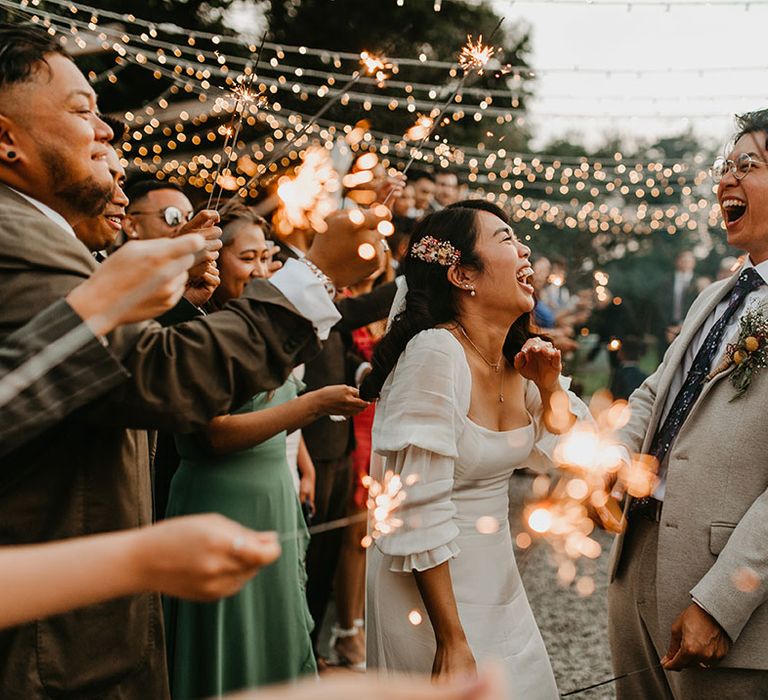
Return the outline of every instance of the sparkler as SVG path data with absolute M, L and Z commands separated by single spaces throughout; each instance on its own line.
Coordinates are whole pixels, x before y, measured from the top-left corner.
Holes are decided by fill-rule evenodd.
M 322 108 L 312 115 L 308 121 L 302 128 L 298 129 L 294 133 L 272 156 L 268 161 L 262 164 L 260 171 L 253 175 L 240 192 L 246 191 L 257 182 L 270 166 L 286 154 L 294 142 L 309 131 L 314 125 L 333 105 L 337 103 L 352 86 L 359 81 L 363 75 L 372 75 L 376 77 L 380 88 L 388 75 L 386 71 L 394 66 L 382 55 L 377 55 L 363 50 L 360 55 L 361 70 L 356 71 L 348 82 L 335 94 L 333 98 L 326 101 Z M 236 198 L 232 197 L 220 210 L 221 215 L 227 212 L 235 203 Z
M 295 229 L 307 229 L 322 233 L 328 229 L 324 219 L 337 208 L 334 195 L 340 188 L 340 183 L 329 153 L 324 147 L 313 147 L 307 150 L 303 161 L 293 177 L 283 175 L 278 182 L 277 195 L 280 203 L 274 217 L 274 224 L 277 231 L 284 236 L 290 235 Z
M 408 477 L 404 482 L 400 476 L 388 470 L 381 482 L 367 475 L 363 478 L 363 485 L 368 489 L 367 508 L 363 512 L 310 527 L 309 534 L 313 535 L 343 528 L 359 522 L 369 521 L 369 534 L 362 539 L 361 546 L 367 548 L 379 537 L 390 534 L 403 525 L 403 521 L 398 515 L 410 505 L 404 503 L 407 497 L 406 488 L 417 482 L 415 476 Z M 304 534 L 298 531 L 281 534 L 280 541 L 296 539 Z M 424 502 L 414 502 L 410 506 L 424 505 Z
M 471 34 L 467 36 L 467 44 L 462 48 L 458 58 L 459 66 L 466 72 L 473 70 L 477 71 L 478 75 L 482 75 L 488 63 L 497 50 L 494 46 L 483 44 L 483 35 L 479 35 L 477 42 L 473 43 Z
M 424 144 L 440 123 L 445 113 L 454 100 L 468 78 L 473 72 L 482 75 L 490 59 L 496 51 L 494 47 L 483 44 L 481 34 L 477 43 L 473 43 L 471 35 L 467 35 L 467 43 L 462 48 L 458 55 L 457 60 L 459 66 L 463 71 L 463 75 L 440 108 L 434 107 L 427 116 L 420 115 L 416 123 L 408 131 L 405 137 L 416 141 L 419 135 L 423 134 L 402 171 L 402 175 L 406 175 Z M 491 34 L 491 39 L 503 22 L 504 18 L 501 18 Z M 383 205 L 387 203 L 396 190 L 394 188 L 384 200 Z
M 264 93 L 254 94 L 251 89 L 255 78 L 255 69 L 258 68 L 267 35 L 266 31 L 263 35 L 256 57 L 254 68 L 246 78 L 241 77 L 236 83 L 231 92 L 235 99 L 235 103 L 230 122 L 224 132 L 226 136 L 213 182 L 206 208 L 210 210 L 214 195 L 218 191 L 215 207 L 219 206 L 223 190 L 231 188 L 225 185 L 231 184 L 222 179 L 222 169 L 225 158 L 227 162 L 227 170 L 235 155 L 235 150 L 246 110 L 246 106 L 255 105 L 256 108 L 265 108 L 268 103 Z M 234 189 L 238 185 L 234 179 Z
M 577 574 L 576 561 L 581 558 L 595 559 L 601 555 L 601 544 L 591 537 L 595 525 L 589 513 L 597 513 L 605 521 L 620 527 L 622 516 L 617 502 L 606 489 L 607 477 L 618 473 L 631 496 L 642 497 L 651 494 L 656 484 L 654 460 L 644 456 L 633 457 L 628 465 L 625 460 L 625 454 L 616 441 L 616 432 L 629 422 L 631 414 L 627 401 L 612 402 L 607 393 L 597 392 L 590 407 L 595 421 L 579 421 L 561 438 L 554 452 L 554 460 L 560 471 L 559 477 L 551 481 L 547 476 L 539 476 L 534 483 L 535 501 L 526 507 L 524 516 L 527 527 L 532 536 L 544 539 L 552 546 L 558 566 L 558 578 L 563 585 L 571 585 Z M 593 589 L 593 582 L 584 577 L 577 582 L 577 591 L 583 595 L 589 595 Z M 554 406 L 553 412 L 562 411 L 564 407 Z M 554 414 L 553 423 L 560 419 Z

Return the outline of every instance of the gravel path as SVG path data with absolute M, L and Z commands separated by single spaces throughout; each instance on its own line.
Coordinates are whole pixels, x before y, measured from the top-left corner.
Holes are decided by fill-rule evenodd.
M 579 574 L 593 576 L 596 585 L 594 593 L 587 597 L 580 596 L 573 587 L 565 588 L 558 584 L 556 577 L 556 566 L 551 562 L 549 545 L 545 543 L 535 544 L 528 550 L 517 552 L 518 563 L 530 603 L 546 644 L 561 693 L 583 687 L 612 677 L 607 629 L 607 568 L 611 536 L 601 532 L 594 534 L 604 549 L 601 557 L 595 561 L 585 560 L 579 563 Z M 515 477 L 521 487 L 514 490 L 520 499 L 511 509 L 512 530 L 522 521 L 521 510 L 522 500 L 529 492 L 530 478 L 525 476 Z M 608 685 L 572 697 L 587 700 L 614 700 L 615 694 L 612 686 Z

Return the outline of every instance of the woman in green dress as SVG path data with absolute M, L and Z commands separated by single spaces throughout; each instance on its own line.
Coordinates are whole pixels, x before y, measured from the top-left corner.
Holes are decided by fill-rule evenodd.
M 234 413 L 215 418 L 202 433 L 176 436 L 181 463 L 172 481 L 167 517 L 215 511 L 257 531 L 277 531 L 281 537 L 282 555 L 232 597 L 213 603 L 197 603 L 166 598 L 164 608 L 171 693 L 174 700 L 195 700 L 212 697 L 234 690 L 294 679 L 317 672 L 310 637 L 313 624 L 306 604 L 304 557 L 309 538 L 286 458 L 285 435 L 324 415 L 354 415 L 366 406 L 352 387 L 335 386 L 298 396 L 302 388 L 293 376 L 274 392 L 258 394 Z M 266 223 L 244 207 L 222 223 L 224 245 L 219 261 L 221 283 L 213 298 L 215 307 L 241 294 L 249 280 L 269 275 L 270 252 L 265 239 Z

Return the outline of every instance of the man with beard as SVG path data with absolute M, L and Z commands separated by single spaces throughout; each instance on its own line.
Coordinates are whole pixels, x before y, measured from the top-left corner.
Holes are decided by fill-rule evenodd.
M 225 310 L 167 329 L 150 322 L 122 326 L 108 335 L 109 348 L 131 376 L 105 398 L 86 406 L 34 442 L 0 459 L 0 544 L 34 543 L 143 525 L 151 520 L 147 435 L 144 429 L 153 428 L 189 432 L 205 425 L 213 416 L 233 410 L 259 391 L 274 389 L 284 382 L 292 366 L 310 357 L 339 316 L 330 298 L 335 286 L 346 286 L 370 273 L 375 265 L 356 254 L 361 243 L 381 244 L 375 227 L 385 216 L 367 211 L 361 224 L 354 224 L 345 211 L 328 217 L 328 231 L 314 242 L 305 261 L 288 264 L 268 282 L 254 282 Z M 38 30 L 0 25 L 0 288 L 4 302 L 0 310 L 0 341 L 54 301 L 64 297 L 93 272 L 97 263 L 71 230 L 73 225 L 100 213 L 112 194 L 113 181 L 106 161 L 112 130 L 96 115 L 96 96 L 81 72 L 50 36 Z M 5 700 L 34 700 L 52 697 L 138 700 L 168 698 L 159 599 L 154 593 L 123 598 L 0 633 L 0 696 Z
M 105 118 L 101 119 L 113 130 L 113 136 L 107 145 L 105 158 L 113 183 L 111 194 L 102 211 L 96 215 L 82 220 L 73 227 L 77 236 L 92 253 L 96 262 L 103 262 L 106 256 L 106 251 L 113 246 L 122 229 L 122 225 L 125 214 L 125 209 L 129 202 L 124 191 L 126 178 L 125 170 L 114 148 L 114 144 L 121 139 L 124 132 L 124 125 L 116 120 Z

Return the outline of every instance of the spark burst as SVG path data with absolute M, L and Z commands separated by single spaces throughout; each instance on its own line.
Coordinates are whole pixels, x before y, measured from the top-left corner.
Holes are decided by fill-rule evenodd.
M 419 114 L 414 125 L 409 128 L 405 135 L 406 140 L 421 141 L 424 137 L 429 135 L 434 126 L 434 119 L 427 115 Z
M 365 73 L 376 78 L 378 87 L 382 87 L 385 81 L 390 75 L 387 71 L 391 70 L 394 66 L 382 55 L 376 55 L 366 51 L 362 51 L 360 55 L 360 61 Z
M 482 33 L 474 43 L 471 34 L 467 36 L 467 42 L 462 48 L 458 56 L 458 63 L 465 73 L 476 71 L 478 75 L 483 75 L 486 67 L 491 58 L 495 55 L 497 51 L 496 47 L 484 43 Z
M 333 166 L 329 152 L 323 147 L 312 147 L 307 150 L 302 163 L 296 171 L 293 177 L 283 176 L 278 180 L 277 195 L 280 202 L 274 218 L 275 228 L 283 235 L 289 235 L 296 229 L 312 230 L 322 234 L 327 228 L 325 218 L 336 209 L 334 195 L 340 188 L 339 178 Z
M 381 536 L 390 534 L 402 525 L 403 521 L 394 514 L 406 499 L 406 495 L 401 477 L 388 470 L 384 475 L 384 479 L 380 482 L 367 474 L 363 479 L 363 484 L 368 490 L 367 508 L 370 516 L 369 523 L 369 533 L 363 542 L 363 546 L 369 546 L 376 539 Z
M 552 548 L 558 568 L 557 577 L 561 584 L 569 585 L 575 581 L 579 595 L 589 595 L 594 589 L 590 577 L 578 577 L 577 561 L 582 558 L 597 559 L 602 551 L 600 543 L 591 536 L 596 525 L 589 514 L 596 514 L 614 529 L 622 528 L 622 515 L 618 503 L 606 487 L 609 475 L 617 475 L 633 497 L 649 496 L 656 484 L 654 461 L 638 455 L 627 465 L 624 452 L 617 443 L 616 432 L 627 424 L 632 414 L 626 401 L 612 402 L 606 394 L 597 393 L 590 406 L 594 421 L 579 421 L 562 436 L 554 453 L 554 460 L 560 473 L 554 479 L 544 476 L 537 477 L 533 484 L 534 500 L 524 509 L 524 520 L 530 535 L 518 540 L 518 547 L 527 548 L 533 543 L 531 537 L 544 539 Z M 553 406 L 553 423 L 558 421 L 556 413 L 568 410 L 565 406 Z

